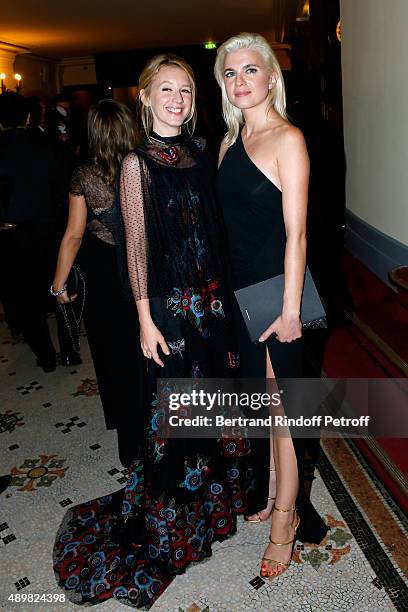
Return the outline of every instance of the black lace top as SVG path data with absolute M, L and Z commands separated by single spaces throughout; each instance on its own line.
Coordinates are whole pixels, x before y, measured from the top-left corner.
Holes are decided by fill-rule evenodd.
M 125 226 L 128 269 L 133 292 L 135 299 L 166 297 L 176 288 L 182 290 L 188 288 L 200 289 L 210 282 L 220 277 L 222 268 L 219 257 L 219 225 L 213 190 L 213 169 L 204 152 L 205 142 L 200 138 L 162 137 L 153 133 L 149 141 L 127 155 L 122 164 L 121 183 L 121 206 Z
M 114 187 L 106 183 L 102 176 L 98 167 L 95 163 L 89 162 L 76 168 L 72 176 L 69 190 L 72 195 L 85 197 L 86 204 L 89 210 L 87 229 L 101 240 L 105 242 L 114 245 L 115 241 L 111 231 L 98 219 L 98 216 L 112 206 L 115 194 Z

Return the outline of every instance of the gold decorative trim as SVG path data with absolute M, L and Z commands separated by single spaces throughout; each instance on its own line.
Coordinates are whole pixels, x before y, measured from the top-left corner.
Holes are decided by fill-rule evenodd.
M 398 487 L 407 498 L 408 496 L 408 479 L 406 476 L 390 458 L 384 450 L 375 439 L 370 436 L 362 438 L 368 447 L 384 468 Z
M 11 43 L 4 41 L 0 41 L 0 50 L 9 52 L 13 53 L 17 55 L 20 54 L 31 53 L 31 50 L 27 47 L 22 46 L 17 44 Z

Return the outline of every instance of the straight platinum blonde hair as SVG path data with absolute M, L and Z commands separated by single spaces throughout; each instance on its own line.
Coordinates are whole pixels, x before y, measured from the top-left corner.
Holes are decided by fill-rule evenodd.
M 168 66 L 174 66 L 183 70 L 187 75 L 191 86 L 192 94 L 192 106 L 188 116 L 183 123 L 190 134 L 194 132 L 197 118 L 196 101 L 196 88 L 193 70 L 189 64 L 182 58 L 174 54 L 159 54 L 150 59 L 145 66 L 139 78 L 139 90 L 145 90 L 145 95 L 149 100 L 149 92 L 152 81 L 162 68 Z M 139 92 L 138 100 L 141 122 L 144 130 L 147 137 L 149 137 L 153 128 L 153 117 L 151 108 L 142 102 Z
M 228 129 L 225 139 L 226 145 L 231 146 L 236 141 L 240 128 L 244 123 L 244 119 L 242 111 L 233 105 L 228 99 L 224 79 L 224 70 L 226 58 L 229 53 L 241 49 L 250 49 L 256 51 L 262 56 L 271 72 L 277 73 L 277 82 L 268 95 L 267 112 L 272 108 L 285 120 L 289 120 L 286 113 L 286 99 L 285 88 L 282 73 L 276 56 L 271 47 L 264 37 L 258 34 L 244 32 L 230 38 L 226 41 L 218 48 L 214 71 L 215 77 L 221 89 L 222 95 L 222 104 L 223 116 Z

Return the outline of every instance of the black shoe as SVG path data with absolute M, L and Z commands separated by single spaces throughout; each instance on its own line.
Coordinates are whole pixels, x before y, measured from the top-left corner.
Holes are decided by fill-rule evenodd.
M 69 366 L 74 366 L 82 364 L 82 360 L 80 354 L 74 351 L 71 352 L 66 354 L 61 352 L 60 357 L 60 362 L 62 366 L 71 367 Z
M 8 475 L 3 475 L 5 476 L 0 476 L 0 494 L 4 492 L 11 483 L 12 478 Z
M 39 358 L 37 360 L 37 365 L 43 369 L 43 371 L 47 373 L 55 371 L 56 367 L 56 359 L 54 355 L 53 357 Z

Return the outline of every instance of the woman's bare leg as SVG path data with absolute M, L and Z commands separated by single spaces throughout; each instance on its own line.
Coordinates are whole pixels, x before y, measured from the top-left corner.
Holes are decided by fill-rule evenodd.
M 266 521 L 271 514 L 273 506 L 275 502 L 276 494 L 276 471 L 274 459 L 272 437 L 270 440 L 270 446 L 271 450 L 270 455 L 270 466 L 269 485 L 268 500 L 266 508 L 259 511 L 252 515 L 247 516 L 245 520 L 252 521 L 256 521 L 260 519 L 262 521 Z
M 276 496 L 276 471 L 274 455 L 273 440 L 272 430 L 271 429 L 270 444 L 270 468 L 269 483 L 268 502 L 266 508 L 247 517 L 247 520 L 251 521 L 256 521 L 257 519 L 261 519 L 261 521 L 266 521 L 269 517 L 272 511 Z M 270 359 L 267 359 L 266 370 L 266 378 L 271 380 L 275 378 Z M 266 352 L 268 356 L 268 351 L 266 351 Z
M 281 427 L 273 437 L 273 454 L 276 473 L 276 494 L 275 509 L 272 515 L 272 522 L 270 536 L 275 542 L 288 542 L 293 539 L 296 525 L 298 519 L 294 509 L 287 512 L 280 512 L 276 509 L 287 510 L 294 508 L 299 486 L 297 460 L 289 430 L 284 431 Z M 286 563 L 291 559 L 292 545 L 279 546 L 269 543 L 263 556 L 276 562 L 263 559 L 261 573 L 265 576 L 272 576 L 282 571 L 283 566 L 276 564 L 277 560 Z M 267 373 L 274 373 L 268 351 L 267 352 Z

